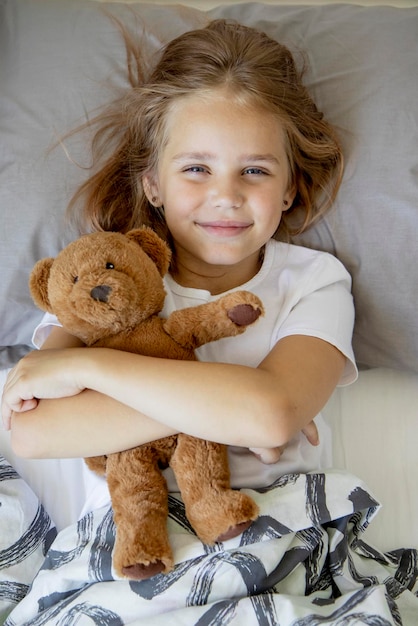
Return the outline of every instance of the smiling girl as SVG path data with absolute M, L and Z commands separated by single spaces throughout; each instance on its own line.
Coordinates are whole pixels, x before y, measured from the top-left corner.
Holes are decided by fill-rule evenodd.
M 337 192 L 342 173 L 342 156 L 334 131 L 313 104 L 288 49 L 258 31 L 224 21 L 214 21 L 205 28 L 185 33 L 167 45 L 155 69 L 98 118 L 96 169 L 77 195 L 72 207 L 81 207 L 81 218 L 88 228 L 126 231 L 145 222 L 170 243 L 174 259 L 165 281 L 167 294 L 164 312 L 209 301 L 231 290 L 246 288 L 261 297 L 267 314 L 238 338 L 224 339 L 198 349 L 199 362 L 168 361 L 106 349 L 84 348 L 49 318 L 37 331 L 34 339 L 43 348 L 28 355 L 11 371 L 3 394 L 2 411 L 16 454 L 26 457 L 94 456 L 129 448 L 179 431 L 230 445 L 231 479 L 234 487 L 265 486 L 285 472 L 314 470 L 331 464 L 329 433 L 319 413 L 337 384 L 348 384 L 357 378 L 351 343 L 354 316 L 350 276 L 334 256 L 288 244 L 288 234 L 308 227 L 329 207 Z M 248 451 L 255 447 L 285 447 L 279 462 L 266 465 Z

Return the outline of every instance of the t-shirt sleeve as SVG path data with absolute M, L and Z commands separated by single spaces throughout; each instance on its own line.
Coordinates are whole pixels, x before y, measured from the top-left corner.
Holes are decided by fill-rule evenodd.
M 284 337 L 297 334 L 313 336 L 324 340 L 338 348 L 346 358 L 346 365 L 338 386 L 349 385 L 357 379 L 358 373 L 352 346 L 352 338 L 355 316 L 353 299 L 351 291 L 351 277 L 342 264 L 333 256 L 323 253 L 312 265 L 311 270 L 299 288 L 301 293 L 299 298 L 290 311 L 286 319 L 277 330 L 276 341 Z
M 61 325 L 56 316 L 50 313 L 45 313 L 45 314 L 40 322 L 34 330 L 32 337 L 32 343 L 36 349 L 40 349 L 50 333 L 53 327 L 56 326 L 60 327 Z

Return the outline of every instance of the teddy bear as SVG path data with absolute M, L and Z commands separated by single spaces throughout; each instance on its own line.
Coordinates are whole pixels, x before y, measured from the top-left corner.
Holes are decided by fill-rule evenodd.
M 169 267 L 171 255 L 167 244 L 149 227 L 140 227 L 124 234 L 104 231 L 84 235 L 72 242 L 54 258 L 40 259 L 33 268 L 29 283 L 32 298 L 38 307 L 55 315 L 66 330 L 83 341 L 87 346 L 108 347 L 160 358 L 196 359 L 195 349 L 208 342 L 242 333 L 264 313 L 262 303 L 255 295 L 245 291 L 235 291 L 208 303 L 175 311 L 165 319 L 160 316 L 166 295 L 162 279 Z M 110 493 L 116 532 L 115 544 L 112 557 L 114 570 L 119 577 L 140 580 L 171 571 L 174 565 L 167 529 L 168 505 L 167 485 L 161 470 L 170 466 L 174 472 L 183 501 L 188 521 L 202 543 L 211 544 L 237 536 L 247 529 L 258 516 L 259 511 L 255 502 L 246 494 L 230 488 L 229 472 L 226 446 L 180 433 L 121 452 L 85 459 L 89 468 L 106 477 Z

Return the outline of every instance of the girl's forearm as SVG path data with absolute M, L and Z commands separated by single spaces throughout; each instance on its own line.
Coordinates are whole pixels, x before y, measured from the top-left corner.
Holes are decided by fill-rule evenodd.
M 19 456 L 31 458 L 60 458 L 93 456 L 123 450 L 172 434 L 174 431 L 166 426 L 144 416 L 127 406 L 116 401 L 109 397 L 90 390 L 86 390 L 79 394 L 67 398 L 41 400 L 35 410 L 13 414 L 11 429 L 11 441 L 13 449 Z
M 176 432 L 183 432 L 201 438 L 244 447 L 277 447 L 287 444 L 292 437 L 307 426 L 323 407 L 340 379 L 345 363 L 345 358 L 338 349 L 324 341 L 313 337 L 293 336 L 281 340 L 257 368 L 232 364 L 180 361 L 144 357 L 127 353 L 102 349 L 83 351 L 86 361 L 83 371 L 85 386 L 100 393 L 105 394 Z
M 228 444 L 247 446 L 256 440 L 258 446 L 275 445 L 274 439 L 278 437 L 288 437 L 288 433 L 277 425 L 285 411 L 278 403 L 282 396 L 276 393 L 277 383 L 270 374 L 264 371 L 244 366 L 227 364 L 168 360 L 143 357 L 127 353 L 99 349 L 86 354 L 86 359 L 92 358 L 92 365 L 85 368 L 85 382 L 87 387 L 100 393 L 105 394 L 177 432 L 182 431 L 200 438 L 216 440 Z M 272 411 L 272 397 L 276 402 Z M 268 428 L 268 419 L 272 422 Z M 274 384 L 274 395 L 271 389 Z
M 34 397 L 51 398 L 41 401 L 35 410 L 14 414 L 12 422 L 12 442 L 17 454 L 36 457 L 85 456 L 110 453 L 135 446 L 180 431 L 201 438 L 244 447 L 274 447 L 284 445 L 310 422 L 323 406 L 339 380 L 345 361 L 343 356 L 336 348 L 318 339 L 294 336 L 281 340 L 258 368 L 237 365 L 157 359 L 103 348 L 80 348 L 37 355 L 19 370 L 24 380 L 21 384 L 27 393 L 24 371 L 28 367 Z M 69 390 L 69 394 L 57 394 L 60 385 Z
M 35 410 L 14 414 L 12 421 L 12 445 L 17 454 L 27 457 L 61 457 L 88 456 L 113 452 L 132 447 L 181 431 L 197 437 L 234 445 L 274 446 L 275 428 L 267 429 L 264 423 L 268 415 L 262 399 L 262 387 L 255 380 L 261 377 L 255 369 L 240 366 L 153 359 L 118 351 L 82 348 L 76 358 L 79 387 L 87 387 L 82 393 L 68 397 L 41 400 Z
M 157 359 L 113 351 L 101 350 L 95 354 L 86 352 L 84 379 L 88 388 L 107 395 L 175 431 L 181 431 L 205 439 L 215 439 L 223 443 L 248 446 L 251 441 L 258 440 L 257 445 L 271 445 L 271 438 L 264 437 L 260 431 L 260 413 L 269 416 L 263 399 L 270 397 L 267 391 L 263 394 L 263 386 L 268 375 L 253 368 L 237 365 Z

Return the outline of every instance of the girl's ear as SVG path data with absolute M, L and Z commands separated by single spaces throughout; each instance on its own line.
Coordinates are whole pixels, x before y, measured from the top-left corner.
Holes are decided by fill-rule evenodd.
M 283 198 L 283 211 L 290 209 L 292 205 L 296 195 L 296 189 L 293 185 L 292 187 L 288 189 Z
M 144 192 L 149 202 L 154 206 L 160 206 L 161 204 L 158 187 L 155 176 L 151 174 L 145 174 L 142 179 L 142 184 Z

